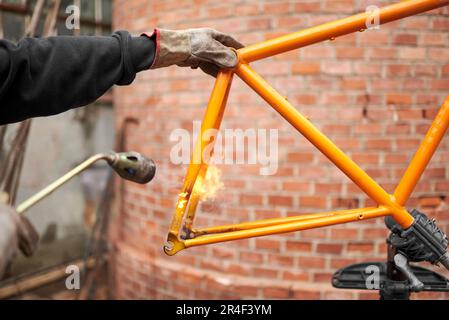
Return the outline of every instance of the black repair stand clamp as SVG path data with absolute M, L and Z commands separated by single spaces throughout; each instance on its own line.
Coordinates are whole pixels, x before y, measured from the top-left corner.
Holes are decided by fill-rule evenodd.
M 387 227 L 392 231 L 387 240 L 388 248 L 387 262 L 370 262 L 350 265 L 339 270 L 333 275 L 332 285 L 337 288 L 343 289 L 374 290 L 378 291 L 381 300 L 410 300 L 410 293 L 423 291 L 440 292 L 449 292 L 449 280 L 436 272 L 419 266 L 410 265 L 409 262 L 427 261 L 436 264 L 442 264 L 448 269 L 447 237 L 436 225 L 435 221 L 428 219 L 426 215 L 414 209 L 411 214 L 415 217 L 415 222 L 408 230 L 403 230 L 391 219 L 386 220 Z

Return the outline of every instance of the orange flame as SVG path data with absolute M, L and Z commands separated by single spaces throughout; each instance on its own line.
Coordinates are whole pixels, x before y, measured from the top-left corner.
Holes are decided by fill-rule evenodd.
M 222 175 L 221 171 L 218 167 L 214 166 L 209 166 L 205 177 L 203 178 L 199 176 L 198 177 L 193 190 L 193 193 L 199 196 L 200 200 L 206 200 L 211 199 L 213 200 L 216 196 L 217 192 L 224 188 L 224 184 L 221 180 L 221 175 Z

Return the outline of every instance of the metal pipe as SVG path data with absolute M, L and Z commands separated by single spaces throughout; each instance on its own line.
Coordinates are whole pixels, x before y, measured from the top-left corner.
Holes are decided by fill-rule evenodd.
M 377 15 L 380 24 L 382 24 L 448 5 L 449 1 L 445 0 L 411 0 L 401 2 L 380 8 L 378 13 L 368 12 L 362 13 L 299 31 L 246 47 L 238 50 L 239 56 L 243 62 L 247 63 L 258 60 L 323 41 L 333 39 L 337 37 L 359 31 L 364 31 L 367 27 L 367 23 L 373 19 L 373 14 Z
M 46 197 L 52 193 L 57 189 L 66 183 L 74 177 L 91 166 L 95 163 L 100 160 L 107 160 L 108 162 L 113 160 L 113 154 L 107 154 L 101 153 L 91 157 L 73 169 L 69 172 L 52 183 L 28 199 L 23 202 L 18 206 L 16 210 L 19 214 L 24 212 Z
M 195 236 L 199 236 L 209 234 L 229 232 L 233 231 L 246 230 L 269 226 L 276 225 L 319 218 L 351 213 L 362 213 L 367 210 L 375 209 L 375 206 L 370 208 L 361 208 L 345 210 L 338 211 L 332 212 L 326 212 L 310 214 L 305 214 L 297 216 L 288 217 L 284 218 L 276 218 L 260 220 L 235 224 L 226 225 L 210 227 L 198 229 L 193 230 Z
M 195 217 L 195 213 L 200 199 L 199 195 L 192 194 L 189 203 L 189 207 L 186 216 L 184 225 L 186 233 L 188 233 L 191 231 L 193 223 Z M 217 132 L 220 128 L 228 98 L 232 82 L 233 77 L 233 73 L 231 73 L 231 77 L 226 87 L 225 95 L 222 101 L 216 121 L 212 128 Z M 209 163 L 203 163 L 197 177 L 198 181 L 198 177 L 203 180 L 206 176 L 209 165 Z M 211 154 L 213 151 L 214 145 L 217 137 L 213 137 L 212 142 L 207 146 L 212 149 Z M 201 142 L 202 138 L 197 141 Z M 212 154 L 210 155 L 212 158 Z
M 233 76 L 233 71 L 220 71 L 217 76 L 215 83 L 202 123 L 200 136 L 199 136 L 194 149 L 181 192 L 178 199 L 174 215 L 171 223 L 169 232 L 175 237 L 178 236 L 186 209 L 188 203 L 192 194 L 193 189 L 201 168 L 204 164 L 203 151 L 207 144 L 210 143 L 209 139 L 206 141 L 202 140 L 208 130 L 213 129 L 218 126 L 217 120 L 223 112 L 225 105 L 223 102 L 227 95 Z
M 449 95 L 443 104 L 420 146 L 413 158 L 405 173 L 397 187 L 394 193 L 394 195 L 398 204 L 403 205 L 406 203 L 417 184 L 420 178 L 425 170 L 449 126 Z
M 306 220 L 287 223 L 279 225 L 275 225 L 248 230 L 244 230 L 210 235 L 202 236 L 197 238 L 185 240 L 182 244 L 186 248 L 208 244 L 263 236 L 290 232 L 316 228 L 358 221 L 385 216 L 391 213 L 389 208 L 385 207 L 380 207 L 363 211 L 363 213 L 356 212 L 333 216 Z M 177 250 L 165 250 L 170 254 L 175 254 Z

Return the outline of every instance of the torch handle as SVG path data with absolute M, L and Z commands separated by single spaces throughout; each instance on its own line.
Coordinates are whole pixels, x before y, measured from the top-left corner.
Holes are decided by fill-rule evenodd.
M 114 155 L 109 154 L 101 153 L 93 156 L 88 159 L 52 183 L 31 197 L 20 204 L 15 210 L 20 214 L 26 211 L 40 201 L 52 193 L 57 189 L 63 185 L 77 175 L 91 166 L 95 163 L 100 160 L 104 160 L 111 161 L 111 157 Z

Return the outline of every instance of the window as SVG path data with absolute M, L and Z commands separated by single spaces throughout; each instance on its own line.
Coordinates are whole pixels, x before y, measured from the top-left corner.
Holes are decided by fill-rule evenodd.
M 105 35 L 111 33 L 112 4 L 112 0 L 61 0 L 57 21 L 57 31 L 59 35 Z M 0 0 L 0 37 L 11 40 L 17 41 L 24 35 L 27 22 L 29 21 L 38 0 Z M 66 21 L 69 14 L 65 10 L 71 5 L 77 5 L 80 9 L 80 30 L 71 30 L 66 27 Z M 42 17 L 39 22 L 38 28 L 36 35 L 41 35 L 49 7 L 52 1 L 47 0 Z

